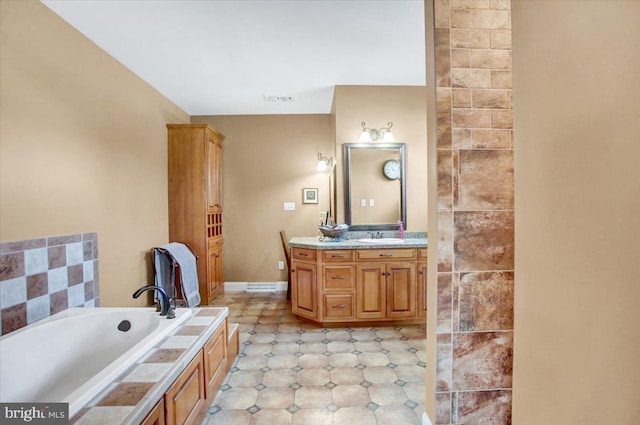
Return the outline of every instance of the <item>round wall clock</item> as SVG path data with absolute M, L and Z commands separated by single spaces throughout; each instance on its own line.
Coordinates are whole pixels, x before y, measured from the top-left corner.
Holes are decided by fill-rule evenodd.
M 396 180 L 400 178 L 400 163 L 396 160 L 388 160 L 384 162 L 382 169 L 383 174 L 387 179 L 392 180 Z

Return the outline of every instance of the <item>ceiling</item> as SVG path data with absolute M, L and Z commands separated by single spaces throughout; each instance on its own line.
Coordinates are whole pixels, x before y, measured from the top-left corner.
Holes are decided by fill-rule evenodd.
M 125 0 L 74 1 L 44 0 L 42 2 L 87 37 L 191 115 L 262 114 L 301 114 L 330 112 L 335 85 L 425 85 L 424 0 L 293 0 L 287 1 L 209 0 L 189 1 L 145 0 L 141 1 Z M 264 96 L 293 96 L 290 102 L 268 102 Z

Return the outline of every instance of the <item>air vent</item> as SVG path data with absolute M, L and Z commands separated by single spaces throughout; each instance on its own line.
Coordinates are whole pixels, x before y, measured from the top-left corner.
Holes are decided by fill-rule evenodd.
M 289 96 L 283 95 L 280 96 L 276 95 L 269 95 L 265 94 L 264 97 L 265 101 L 270 102 L 280 102 L 282 103 L 293 102 L 294 100 L 293 96 Z
M 276 290 L 276 284 L 275 282 L 273 283 L 249 283 L 248 282 L 246 291 L 249 292 L 275 292 Z

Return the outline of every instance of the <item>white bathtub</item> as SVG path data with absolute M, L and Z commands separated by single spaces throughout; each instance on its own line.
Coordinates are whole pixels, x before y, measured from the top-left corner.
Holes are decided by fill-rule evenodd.
M 70 418 L 121 373 L 192 314 L 190 309 L 176 309 L 176 318 L 171 320 L 162 317 L 152 308 L 72 308 L 4 336 L 0 337 L 0 402 L 68 402 Z M 122 331 L 117 328 L 124 321 L 130 321 L 129 331 Z

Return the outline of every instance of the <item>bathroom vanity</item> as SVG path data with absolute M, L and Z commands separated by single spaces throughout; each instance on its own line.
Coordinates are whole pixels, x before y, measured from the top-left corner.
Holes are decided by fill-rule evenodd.
M 408 239 L 386 243 L 384 239 L 369 243 L 352 240 L 337 242 L 323 242 L 314 237 L 297 237 L 290 240 L 291 258 L 292 312 L 300 317 L 326 326 L 378 322 L 386 324 L 397 324 L 424 323 L 426 314 L 427 238 Z

